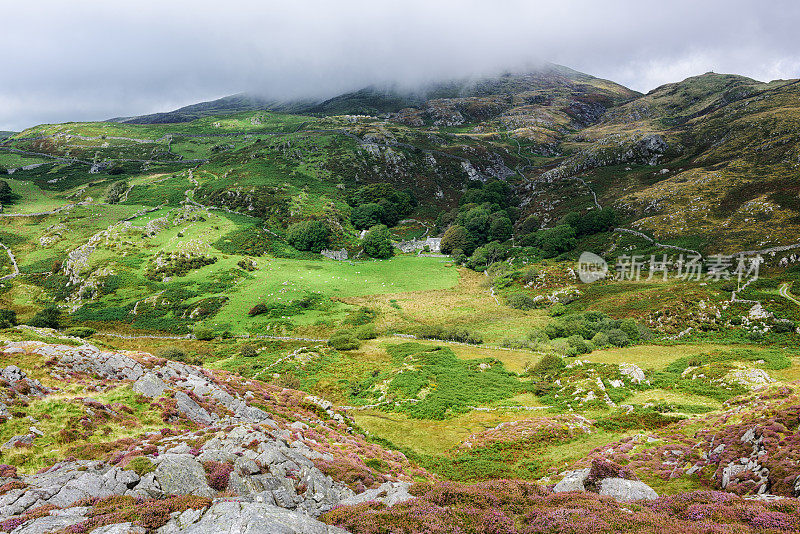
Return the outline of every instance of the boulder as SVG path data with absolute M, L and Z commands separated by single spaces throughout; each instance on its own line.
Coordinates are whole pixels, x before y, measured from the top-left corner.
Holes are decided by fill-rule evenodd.
M 196 423 L 206 425 L 210 425 L 213 421 L 211 417 L 207 411 L 193 400 L 183 391 L 178 391 L 175 395 L 178 410 L 185 414 L 189 419 Z
M 146 534 L 146 529 L 138 525 L 134 525 L 129 522 L 124 523 L 120 523 L 101 527 L 91 531 L 91 534 Z
M 152 372 L 147 372 L 135 382 L 133 383 L 132 388 L 134 391 L 148 397 L 154 398 L 160 396 L 168 387 L 164 381 Z
M 87 519 L 85 515 L 89 509 L 84 507 L 78 507 L 62 510 L 54 510 L 48 515 L 31 520 L 12 531 L 16 534 L 45 534 L 58 531 L 70 527 Z
M 202 464 L 189 454 L 164 454 L 161 458 L 154 474 L 162 492 L 166 495 L 193 495 L 209 497 L 215 495 L 215 491 L 208 486 L 206 474 Z
M 553 491 L 557 493 L 564 492 L 582 492 L 586 490 L 585 486 L 585 482 L 590 472 L 590 468 L 581 469 L 572 471 L 568 471 L 562 480 L 554 486 Z
M 650 487 L 641 481 L 630 480 L 619 478 L 606 478 L 599 482 L 599 494 L 610 496 L 620 502 L 624 502 L 642 500 L 653 500 L 658 498 L 658 494 Z

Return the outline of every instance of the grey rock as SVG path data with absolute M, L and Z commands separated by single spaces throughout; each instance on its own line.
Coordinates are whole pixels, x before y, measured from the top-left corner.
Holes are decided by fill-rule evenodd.
M 553 491 L 557 493 L 564 492 L 581 492 L 585 491 L 585 481 L 589 474 L 590 468 L 576 470 L 567 472 L 563 479 L 554 487 Z
M 185 534 L 259 534 L 263 533 L 282 534 L 346 534 L 344 530 L 322 523 L 307 515 L 300 512 L 294 512 L 264 503 L 227 501 L 223 501 L 215 504 L 205 512 L 201 518 L 181 531 Z M 166 529 L 159 530 L 159 534 L 166 534 L 173 531 Z
M 155 479 L 164 495 L 194 495 L 210 497 L 216 493 L 208 486 L 204 467 L 191 455 L 164 454 L 161 458 L 155 472 Z
M 45 534 L 57 531 L 71 526 L 77 524 L 86 520 L 85 514 L 87 510 L 86 508 L 75 508 L 73 513 L 69 513 L 71 510 L 61 510 L 60 513 L 48 515 L 29 521 L 12 531 L 15 534 Z
M 147 372 L 136 381 L 132 386 L 133 390 L 145 396 L 153 398 L 158 397 L 168 388 L 166 383 L 153 372 Z
M 599 494 L 610 496 L 618 501 L 624 502 L 648 499 L 649 500 L 658 499 L 658 494 L 651 487 L 640 481 L 628 480 L 620 478 L 607 478 L 600 481 L 600 485 Z
M 213 422 L 212 418 L 208 412 L 194 401 L 183 391 L 178 391 L 175 396 L 178 410 L 185 414 L 193 422 L 205 425 L 209 425 Z
M 146 534 L 146 529 L 138 525 L 134 525 L 129 522 L 121 523 L 110 525 L 108 525 L 92 530 L 90 534 Z
M 26 374 L 18 367 L 14 365 L 10 365 L 0 370 L 0 378 L 12 384 L 16 382 L 25 378 Z
M 405 482 L 387 482 L 382 484 L 376 489 L 370 489 L 354 496 L 344 499 L 339 502 L 340 505 L 351 505 L 358 504 L 369 501 L 383 502 L 387 507 L 416 498 L 408 492 L 410 484 Z

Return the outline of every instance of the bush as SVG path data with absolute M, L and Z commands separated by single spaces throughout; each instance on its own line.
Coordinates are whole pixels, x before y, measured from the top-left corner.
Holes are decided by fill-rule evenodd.
M 599 332 L 592 337 L 591 341 L 594 346 L 599 348 L 608 346 L 610 343 L 609 336 L 603 332 Z
M 355 333 L 356 338 L 360 340 L 364 340 L 375 339 L 378 335 L 376 330 L 374 326 L 369 324 L 356 328 Z
M 629 345 L 631 341 L 625 331 L 618 329 L 612 329 L 607 332 L 607 334 L 610 344 L 611 344 L 617 347 L 624 347 Z
M 364 253 L 373 258 L 385 259 L 394 256 L 394 248 L 391 242 L 388 229 L 385 225 L 374 225 L 366 234 L 362 242 Z
M 185 352 L 181 349 L 176 347 L 170 347 L 163 349 L 157 353 L 157 357 L 168 360 L 179 361 L 183 362 L 187 360 L 187 356 Z
M 55 306 L 50 306 L 43 309 L 36 313 L 27 323 L 29 326 L 41 328 L 49 328 L 58 329 L 60 325 L 60 319 L 61 311 Z
M 220 491 L 224 491 L 228 485 L 230 475 L 233 470 L 233 465 L 226 462 L 206 461 L 202 463 L 206 473 L 208 485 L 213 489 Z
M 562 358 L 555 354 L 550 353 L 543 356 L 530 371 L 530 374 L 537 376 L 555 378 L 566 365 L 562 359 Z
M 331 347 L 339 351 L 345 351 L 358 349 L 361 343 L 354 333 L 347 331 L 343 331 L 334 334 L 329 340 L 328 343 Z
M 287 232 L 287 242 L 296 249 L 302 251 L 310 251 L 315 253 L 319 253 L 330 245 L 330 231 L 324 221 L 315 220 L 317 221 L 303 221 L 291 225 Z
M 204 341 L 212 340 L 216 338 L 216 333 L 212 329 L 205 327 L 198 327 L 194 329 L 194 337 L 198 340 L 206 340 Z
M 241 347 L 240 352 L 241 356 L 244 357 L 250 358 L 258 356 L 258 352 L 255 346 L 251 344 L 246 344 Z
M 66 334 L 70 336 L 82 338 L 82 339 L 90 337 L 96 333 L 95 329 L 87 327 L 73 327 L 66 330 Z
M 142 456 L 137 456 L 129 461 L 125 467 L 126 470 L 131 470 L 141 477 L 147 474 L 155 471 L 156 467 L 149 458 Z
M 565 305 L 559 302 L 555 302 L 557 303 L 552 304 L 548 312 L 551 317 L 557 317 L 565 315 L 567 310 Z
M 586 354 L 591 353 L 592 349 L 580 335 L 573 335 L 567 338 L 567 343 L 576 350 L 577 354 Z
M 0 309 L 0 329 L 9 328 L 16 326 L 18 322 L 17 316 L 15 311 L 8 309 Z
M 536 303 L 533 298 L 526 294 L 522 293 L 515 293 L 508 296 L 506 299 L 508 305 L 513 308 L 523 310 L 528 310 L 532 309 L 536 307 Z
M 635 342 L 639 340 L 639 330 L 636 323 L 633 319 L 628 318 L 623 320 L 620 325 L 620 329 L 625 332 L 631 342 Z

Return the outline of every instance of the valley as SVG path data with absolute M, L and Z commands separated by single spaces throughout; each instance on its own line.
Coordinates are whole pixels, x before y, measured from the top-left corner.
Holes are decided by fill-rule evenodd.
M 7 532 L 217 532 L 231 524 L 305 532 L 640 532 L 659 525 L 667 532 L 798 532 L 800 445 L 797 440 L 800 378 L 800 181 L 800 119 L 797 81 L 760 82 L 739 76 L 709 73 L 642 93 L 554 64 L 539 71 L 433 85 L 412 93 L 367 88 L 319 102 L 278 101 L 239 95 L 166 113 L 96 122 L 39 125 L 0 139 L 0 509 L 0 530 Z M 609 276 L 585 284 L 578 261 L 585 250 L 604 261 Z M 407 253 L 398 244 L 412 239 L 429 239 Z M 694 278 L 685 269 L 692 258 L 703 265 Z

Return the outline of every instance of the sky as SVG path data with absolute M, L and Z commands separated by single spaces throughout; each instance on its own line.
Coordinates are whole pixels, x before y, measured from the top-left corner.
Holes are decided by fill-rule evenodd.
M 31 0 L 24 2 L 4 2 L 0 9 L 0 130 L 18 130 L 41 123 L 94 120 L 151 113 L 246 91 L 278 99 L 331 96 L 368 85 L 394 83 L 410 87 L 431 81 L 534 67 L 544 61 L 557 63 L 646 92 L 657 86 L 709 71 L 741 74 L 761 80 L 800 78 L 800 41 L 797 37 L 800 3 L 794 0 L 659 1 L 639 0 L 391 0 L 224 0 Z

